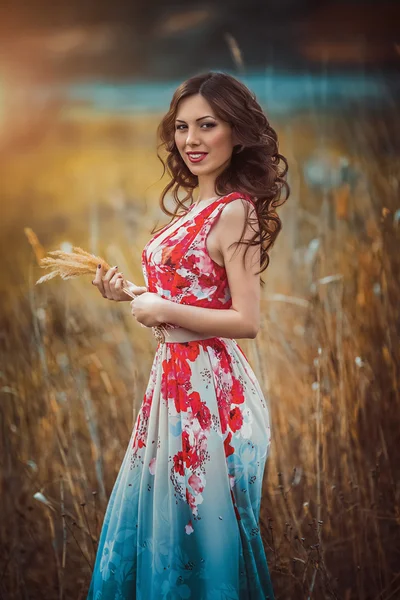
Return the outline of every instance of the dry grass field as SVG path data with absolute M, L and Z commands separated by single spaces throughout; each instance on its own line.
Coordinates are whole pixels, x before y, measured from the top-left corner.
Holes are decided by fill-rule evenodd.
M 277 126 L 282 152 L 289 160 L 292 195 L 282 210 L 283 230 L 271 254 L 271 264 L 262 277 L 267 281 L 262 293 L 262 329 L 255 340 L 239 340 L 268 398 L 272 417 L 272 449 L 265 472 L 261 525 L 277 599 L 395 600 L 400 597 L 400 419 L 399 402 L 400 262 L 399 149 L 393 145 L 400 128 L 395 114 L 352 114 L 333 117 L 323 114 L 324 139 L 319 122 L 305 114 Z M 85 599 L 107 500 L 123 458 L 148 379 L 156 345 L 149 329 L 141 328 L 130 313 L 129 303 L 112 303 L 102 298 L 87 277 L 72 281 L 54 280 L 40 286 L 33 285 L 43 273 L 36 262 L 43 252 L 76 244 L 117 264 L 128 278 L 143 286 L 140 256 L 154 223 L 169 220 L 158 210 L 158 195 L 167 180 L 159 181 L 162 171 L 155 152 L 156 115 L 132 119 L 57 119 L 4 146 L 0 155 L 1 249 L 2 253 L 1 292 L 0 439 L 0 597 L 7 599 L 74 600 Z M 25 226 L 36 232 L 41 246 L 32 247 L 24 233 Z M 309 158 L 314 156 L 312 168 L 304 169 Z

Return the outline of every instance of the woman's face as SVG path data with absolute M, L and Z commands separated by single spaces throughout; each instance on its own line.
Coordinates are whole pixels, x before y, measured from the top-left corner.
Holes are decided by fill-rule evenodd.
M 185 163 L 193 174 L 201 176 L 222 172 L 230 162 L 234 145 L 233 140 L 233 132 L 230 124 L 216 117 L 209 104 L 199 93 L 185 98 L 179 102 L 175 123 L 175 143 Z M 201 153 L 201 157 L 195 163 L 196 157 L 191 160 L 188 153 Z

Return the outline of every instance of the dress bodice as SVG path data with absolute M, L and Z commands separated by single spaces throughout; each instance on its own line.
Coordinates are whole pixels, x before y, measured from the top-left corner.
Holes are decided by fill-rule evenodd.
M 145 246 L 142 253 L 142 267 L 146 286 L 149 292 L 154 292 L 167 299 L 176 302 L 201 307 L 227 309 L 231 307 L 232 301 L 225 267 L 218 264 L 210 257 L 206 245 L 207 236 L 213 224 L 218 218 L 224 206 L 231 201 L 242 198 L 253 203 L 252 199 L 247 195 L 239 192 L 233 192 L 211 202 L 191 216 L 192 207 L 183 217 L 167 225 L 153 236 Z

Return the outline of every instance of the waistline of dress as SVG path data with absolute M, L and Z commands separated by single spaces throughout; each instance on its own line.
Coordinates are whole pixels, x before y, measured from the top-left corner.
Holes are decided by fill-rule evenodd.
M 161 344 L 168 343 L 175 343 L 192 341 L 208 339 L 216 337 L 208 334 L 204 334 L 180 327 L 175 329 L 163 329 L 160 338 L 157 334 L 156 336 Z

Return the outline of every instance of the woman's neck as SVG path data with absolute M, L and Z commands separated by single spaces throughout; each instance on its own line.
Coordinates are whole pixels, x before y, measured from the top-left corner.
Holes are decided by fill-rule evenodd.
M 201 204 L 202 206 L 207 204 L 218 198 L 222 197 L 223 196 L 217 195 L 214 196 L 202 199 L 201 200 L 197 199 L 191 206 L 197 206 Z

